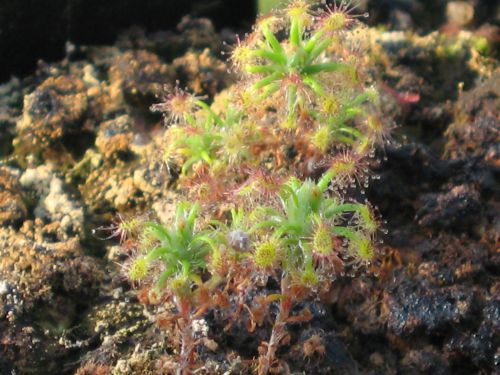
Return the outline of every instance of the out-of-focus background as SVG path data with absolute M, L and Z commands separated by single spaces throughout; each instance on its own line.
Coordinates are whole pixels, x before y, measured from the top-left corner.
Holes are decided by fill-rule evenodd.
M 174 28 L 182 16 L 189 13 L 194 16 L 210 18 L 217 28 L 231 27 L 241 29 L 249 28 L 259 10 L 265 12 L 283 2 L 278 0 L 186 0 L 182 1 L 168 0 L 20 0 L 0 0 L 0 82 L 4 81 L 12 75 L 26 74 L 34 69 L 36 62 L 40 59 L 55 61 L 64 57 L 68 52 L 68 41 L 74 45 L 111 44 L 122 30 L 135 26 L 150 32 Z M 370 12 L 369 25 L 383 24 L 392 29 L 430 31 L 450 22 L 461 27 L 476 28 L 482 25 L 500 25 L 498 0 L 451 1 L 447 0 L 360 0 L 351 2 L 359 4 L 359 10 Z
M 67 41 L 76 45 L 103 44 L 112 44 L 122 30 L 135 26 L 150 31 L 173 29 L 183 16 L 189 13 L 195 16 L 210 18 L 218 28 L 227 27 L 249 27 L 255 18 L 256 6 L 254 0 L 206 0 L 202 1 L 190 0 L 105 0 L 0 0 L 0 82 L 8 79 L 10 75 L 25 74 L 33 70 L 38 59 L 53 61 L 62 59 L 67 52 Z

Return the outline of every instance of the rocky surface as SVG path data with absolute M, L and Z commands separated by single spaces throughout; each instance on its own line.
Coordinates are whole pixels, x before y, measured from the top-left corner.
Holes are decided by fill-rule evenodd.
M 162 119 L 148 110 L 164 85 L 174 87 L 176 80 L 197 94 L 211 98 L 233 82 L 221 57 L 222 41 L 210 21 L 185 18 L 175 34 L 147 34 L 135 31 L 123 35 L 115 46 L 86 48 L 80 61 L 41 65 L 35 76 L 12 80 L 0 87 L 0 281 L 0 373 L 37 374 L 159 374 L 171 365 L 164 332 L 154 322 L 154 315 L 138 301 L 150 298 L 131 289 L 120 266 L 130 257 L 126 246 L 119 248 L 114 223 L 118 213 L 126 218 L 155 212 L 160 218 L 170 212 L 179 194 L 170 188 L 176 174 L 161 160 Z M 394 144 L 381 153 L 372 167 L 381 178 L 373 181 L 366 194 L 387 221 L 389 235 L 380 234 L 384 256 L 365 276 L 339 280 L 325 306 L 315 303 L 308 306 L 314 317 L 311 322 L 292 326 L 290 342 L 280 354 L 292 372 L 310 373 L 419 374 L 494 373 L 500 371 L 499 332 L 499 173 L 498 151 L 500 103 L 498 62 L 476 31 L 488 19 L 479 15 L 486 3 L 480 2 L 471 21 L 470 9 L 439 1 L 449 20 L 471 29 L 457 33 L 420 35 L 367 29 L 372 78 L 384 91 L 384 116 L 397 124 Z M 212 329 L 199 353 L 206 361 L 206 373 L 243 373 L 243 359 L 255 356 L 257 346 L 267 331 L 248 334 L 242 324 L 225 333 L 209 315 L 203 325 Z M 391 18 L 412 25 L 424 9 L 402 1 L 392 2 Z

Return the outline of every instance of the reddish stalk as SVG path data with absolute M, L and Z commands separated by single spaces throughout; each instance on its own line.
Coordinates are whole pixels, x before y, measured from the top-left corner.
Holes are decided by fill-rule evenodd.
M 176 375 L 192 375 L 191 367 L 192 367 L 194 356 L 194 351 L 196 344 L 192 328 L 192 321 L 190 305 L 189 301 L 181 300 L 178 304 L 180 314 L 180 318 L 178 321 L 178 328 L 180 332 L 181 344 L 181 349 L 180 353 L 179 364 L 176 370 Z
M 287 336 L 286 326 L 290 313 L 292 305 L 292 301 L 290 297 L 286 295 L 286 281 L 282 279 L 282 298 L 279 307 L 279 311 L 276 317 L 272 330 L 270 339 L 267 345 L 267 349 L 265 353 L 259 357 L 258 364 L 258 375 L 267 375 L 276 358 L 276 353 L 283 339 Z

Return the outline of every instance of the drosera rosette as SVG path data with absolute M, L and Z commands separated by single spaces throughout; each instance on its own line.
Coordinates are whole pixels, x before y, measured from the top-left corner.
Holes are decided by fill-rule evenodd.
M 274 207 L 258 207 L 260 214 L 257 221 L 250 230 L 250 233 L 258 233 L 262 240 L 255 245 L 254 254 L 254 261 L 257 268 L 270 270 L 271 274 L 279 275 L 281 287 L 287 294 L 279 296 L 284 301 L 296 301 L 299 296 L 305 297 L 327 292 L 335 278 L 355 272 L 347 268 L 361 264 L 368 264 L 374 259 L 376 251 L 373 238 L 378 226 L 371 209 L 364 204 L 343 202 L 340 198 L 328 196 L 328 188 L 333 176 L 333 172 L 326 173 L 317 183 L 311 180 L 301 181 L 293 177 L 281 187 L 279 204 Z M 275 348 L 268 350 L 260 359 L 262 363 L 268 363 L 260 373 L 267 373 L 273 360 Z M 285 320 L 275 322 L 274 329 L 285 330 L 289 311 L 277 314 Z M 279 268 L 280 273 L 274 273 Z
M 351 75 L 352 64 L 347 64 L 341 61 L 334 61 L 323 58 L 325 51 L 339 40 L 331 37 L 332 26 L 328 19 L 335 18 L 339 15 L 344 15 L 345 20 L 339 23 L 335 31 L 342 29 L 351 24 L 356 17 L 351 15 L 345 6 L 335 7 L 328 11 L 324 11 L 315 18 L 311 3 L 304 0 L 293 1 L 284 9 L 271 16 L 264 17 L 258 22 L 253 33 L 239 43 L 233 54 L 233 60 L 245 79 L 253 81 L 249 89 L 255 93 L 256 101 L 272 96 L 284 98 L 285 103 L 277 102 L 276 107 L 286 109 L 288 119 L 296 119 L 301 111 L 309 113 L 321 99 L 328 94 L 328 88 L 318 80 L 320 75 L 337 72 L 346 72 Z M 281 29 L 284 23 L 288 30 L 287 37 L 280 41 L 277 36 L 276 29 Z
M 168 140 L 164 149 L 164 159 L 166 163 L 175 163 L 181 165 L 181 174 L 185 175 L 192 170 L 205 164 L 209 166 L 213 165 L 216 161 L 216 154 L 222 137 L 217 128 L 211 123 L 207 121 L 201 125 L 195 126 L 184 126 L 174 125 L 168 129 L 164 137 Z
M 218 212 L 227 208 L 225 204 L 231 200 L 227 190 L 236 185 L 232 177 L 235 174 L 216 174 L 206 165 L 202 165 L 197 168 L 189 175 L 181 175 L 178 180 L 178 187 L 186 192 L 188 199 L 198 202 L 204 209 L 212 209 Z
M 316 26 L 317 30 L 321 32 L 321 35 L 326 34 L 332 36 L 336 33 L 348 30 L 356 24 L 358 19 L 363 18 L 367 18 L 370 16 L 367 12 L 360 14 L 357 13 L 357 8 L 361 5 L 358 3 L 354 3 L 350 0 L 342 0 L 338 2 L 335 1 L 322 9 L 321 7 L 317 13 Z
M 396 126 L 392 120 L 384 117 L 381 115 L 368 115 L 361 126 L 361 130 L 368 136 L 357 146 L 360 151 L 371 150 L 378 146 L 389 145 L 397 145 L 397 143 L 393 137 L 393 131 Z
M 318 269 L 320 274 L 329 276 L 329 280 L 331 283 L 331 279 L 343 274 L 345 269 L 343 260 L 342 259 L 342 250 L 343 244 L 339 237 L 336 236 L 332 233 L 330 224 L 320 217 L 316 217 L 315 220 L 311 241 L 313 264 L 313 269 Z
M 118 239 L 120 245 L 124 245 L 127 240 L 133 238 L 141 231 L 144 217 L 127 217 L 119 213 L 117 213 L 115 218 L 111 222 L 109 225 L 105 225 L 92 229 L 92 234 L 97 238 L 104 240 Z M 103 232 L 104 237 L 100 236 Z
M 258 268 L 265 269 L 273 269 L 278 266 L 278 262 L 279 262 L 282 255 L 282 247 L 280 239 L 275 237 L 271 237 L 267 238 L 263 238 L 260 242 L 255 245 L 254 260 L 255 264 Z
M 352 149 L 342 148 L 333 155 L 329 155 L 318 162 L 316 167 L 324 172 L 323 178 L 326 180 L 330 178 L 329 188 L 334 192 L 346 194 L 349 189 L 353 189 L 360 188 L 360 192 L 364 194 L 364 189 L 368 187 L 370 179 L 374 178 L 374 174 L 370 171 L 369 160 L 365 155 L 359 154 Z
M 237 166 L 251 158 L 251 145 L 259 140 L 259 132 L 254 122 L 247 119 L 243 111 L 230 100 L 224 99 L 217 100 L 217 96 L 214 103 L 210 106 L 200 99 L 181 99 L 188 100 L 190 104 L 183 107 L 187 112 L 178 113 L 174 118 L 183 120 L 170 123 L 164 135 L 164 159 L 166 163 L 179 165 L 183 176 L 189 175 L 200 168 L 207 166 L 216 175 L 218 171 Z M 170 105 L 160 103 L 156 109 L 167 111 L 167 118 L 171 117 Z M 183 92 L 179 95 L 180 89 L 176 88 L 177 95 L 184 97 L 189 94 Z
M 313 112 L 313 116 L 317 121 L 317 125 L 311 134 L 311 143 L 320 151 L 324 154 L 329 154 L 333 147 L 338 148 L 349 148 L 361 155 L 370 155 L 375 147 L 384 145 L 386 137 L 380 135 L 381 132 L 387 132 L 382 122 L 378 122 L 376 128 L 367 129 L 376 123 L 369 121 L 375 121 L 375 116 L 368 117 L 370 112 L 374 111 L 372 107 L 376 107 L 378 102 L 378 93 L 374 87 L 365 88 L 361 93 L 354 94 L 354 90 L 345 89 L 345 92 L 341 95 L 330 95 L 324 98 L 321 103 L 321 107 L 317 112 Z M 347 93 L 352 90 L 353 96 Z
M 142 224 L 143 230 L 139 237 L 147 238 L 146 244 L 150 244 L 151 248 L 142 249 L 142 253 L 136 259 L 137 269 L 147 269 L 156 263 L 162 263 L 164 269 L 161 275 L 158 279 L 157 288 L 160 289 L 166 286 L 168 279 L 180 275 L 189 275 L 192 269 L 196 272 L 197 267 L 204 267 L 204 263 L 203 259 L 208 251 L 205 243 L 200 240 L 201 236 L 196 236 L 194 225 L 197 212 L 197 206 L 192 207 L 188 212 L 187 204 L 179 204 L 173 221 L 171 231 L 155 221 L 147 221 Z M 140 277 L 133 277 L 131 274 L 131 278 L 140 279 Z M 136 267 L 132 266 L 130 270 L 134 270 Z
M 284 172 L 273 173 L 260 166 L 257 167 L 248 167 L 245 171 L 246 179 L 235 188 L 231 193 L 232 200 L 237 204 L 242 205 L 250 210 L 264 203 L 269 204 L 278 198 L 278 194 L 283 184 L 288 179 Z
M 186 124 L 192 124 L 194 121 L 194 114 L 200 107 L 204 107 L 205 105 L 202 101 L 203 97 L 196 96 L 190 93 L 185 89 L 181 89 L 177 80 L 175 86 L 172 90 L 168 85 L 164 85 L 163 91 L 159 96 L 160 102 L 153 104 L 150 108 L 152 112 L 161 112 L 164 118 L 164 124 L 168 126 L 179 123 Z
M 348 243 L 352 239 L 357 239 L 362 236 L 368 238 L 372 236 L 378 228 L 378 223 L 374 218 L 372 212 L 365 204 L 357 203 L 346 203 L 337 198 L 327 196 L 330 175 L 325 175 L 317 184 L 311 180 L 302 181 L 293 178 L 283 185 L 280 194 L 280 202 L 277 207 L 258 207 L 261 213 L 257 223 L 250 229 L 250 233 L 257 232 L 263 235 L 267 235 L 274 241 L 279 241 L 283 249 L 281 259 L 281 267 L 286 273 L 293 274 L 299 273 L 314 265 L 314 254 L 329 255 L 332 251 L 337 243 L 334 239 L 335 236 L 343 237 Z M 258 259 L 262 258 L 257 251 L 255 255 Z
M 200 293 L 206 288 L 203 278 L 208 266 L 207 261 L 212 253 L 218 250 L 217 239 L 212 232 L 198 228 L 199 204 L 178 203 L 175 214 L 168 226 L 152 221 L 144 222 L 142 226 L 143 230 L 142 236 L 148 237 L 147 242 L 152 244 L 151 248 L 136 256 L 128 268 L 129 278 L 135 282 L 140 282 L 147 278 L 152 278 L 152 293 L 158 296 L 161 301 L 161 296 L 170 296 L 176 310 L 170 320 L 176 327 L 176 334 L 179 338 L 179 365 L 180 373 L 189 373 L 195 357 L 195 349 L 197 345 L 192 326 L 196 312 L 199 308 Z

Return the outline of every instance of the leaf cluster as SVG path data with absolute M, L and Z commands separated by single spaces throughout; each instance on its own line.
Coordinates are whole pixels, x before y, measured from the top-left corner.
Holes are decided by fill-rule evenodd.
M 182 351 L 183 362 L 188 366 L 194 355 L 189 319 L 211 309 L 231 311 L 232 320 L 243 319 L 243 311 L 248 311 L 249 328 L 262 324 L 271 304 L 279 300 L 279 310 L 267 349 L 259 361 L 259 372 L 265 374 L 274 363 L 276 350 L 286 335 L 286 327 L 293 302 L 320 295 L 330 288 L 335 279 L 373 261 L 376 252 L 374 243 L 379 224 L 370 205 L 346 199 L 344 189 L 366 181 L 366 160 L 375 146 L 385 142 L 387 130 L 373 114 L 379 96 L 374 88 L 364 83 L 362 61 L 352 45 L 349 29 L 355 25 L 356 17 L 344 2 L 321 8 L 303 0 L 292 0 L 287 7 L 260 19 L 252 32 L 233 49 L 232 62 L 240 74 L 241 80 L 209 103 L 177 87 L 153 108 L 164 112 L 168 123 L 165 132 L 164 159 L 169 164 L 177 164 L 181 170 L 179 184 L 190 198 L 199 197 L 201 180 L 212 193 L 208 202 L 179 204 L 171 222 L 165 225 L 152 221 L 142 223 L 137 243 L 138 253 L 129 270 L 129 278 L 152 288 L 158 293 L 173 296 L 178 310 L 183 312 L 183 336 L 188 344 Z M 267 291 L 262 280 L 276 279 L 281 290 Z M 262 309 L 253 309 L 245 302 L 252 298 Z

